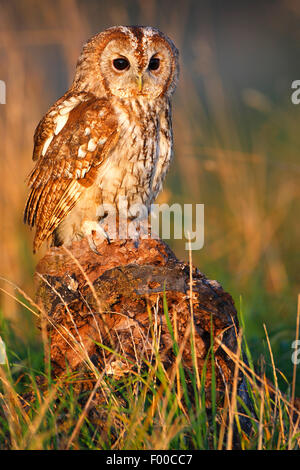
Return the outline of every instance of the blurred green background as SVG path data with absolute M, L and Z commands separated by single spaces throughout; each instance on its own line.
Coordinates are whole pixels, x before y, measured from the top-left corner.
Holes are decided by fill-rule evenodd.
M 34 295 L 33 273 L 35 265 L 46 249 L 34 257 L 32 253 L 32 233 L 22 224 L 22 213 L 27 191 L 25 179 L 31 168 L 32 140 L 35 126 L 51 104 L 65 92 L 71 83 L 77 58 L 85 41 L 94 34 L 110 26 L 120 24 L 140 24 L 158 27 L 173 39 L 180 51 L 181 77 L 173 102 L 175 157 L 159 202 L 200 203 L 205 204 L 205 243 L 202 250 L 193 252 L 193 263 L 211 279 L 217 279 L 234 298 L 238 310 L 242 307 L 246 324 L 246 335 L 256 359 L 263 353 L 269 363 L 263 327 L 264 322 L 269 334 L 277 367 L 291 379 L 291 343 L 294 339 L 299 285 L 298 247 L 299 233 L 299 191 L 300 107 L 291 103 L 291 82 L 300 78 L 300 2 L 291 0 L 251 2 L 177 0 L 109 0 L 13 0 L 0 2 L 0 79 L 7 83 L 7 104 L 0 105 L 1 185 L 0 207 L 1 213 L 1 276 L 19 286 L 30 296 Z M 14 300 L 15 290 L 7 281 L 2 281 L 1 302 L 2 324 L 10 325 L 10 341 L 2 327 L 0 333 L 22 360 L 23 351 L 30 346 L 33 356 L 41 350 L 40 333 L 36 331 L 33 315 Z M 184 241 L 174 240 L 169 243 L 179 258 L 188 259 Z

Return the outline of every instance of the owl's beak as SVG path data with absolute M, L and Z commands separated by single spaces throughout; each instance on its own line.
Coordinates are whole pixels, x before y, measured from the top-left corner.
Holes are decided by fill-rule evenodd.
M 140 92 L 142 91 L 143 83 L 143 79 L 142 74 L 138 74 L 137 77 L 137 81 L 138 91 Z

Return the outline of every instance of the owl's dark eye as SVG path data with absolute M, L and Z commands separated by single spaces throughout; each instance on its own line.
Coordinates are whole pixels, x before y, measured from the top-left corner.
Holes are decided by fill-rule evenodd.
M 160 59 L 155 57 L 152 57 L 149 62 L 149 67 L 148 65 L 149 70 L 152 70 L 153 71 L 158 69 L 160 65 Z
M 129 68 L 129 61 L 125 58 L 118 58 L 114 60 L 113 61 L 113 65 L 115 68 L 116 69 L 121 71 L 126 69 Z

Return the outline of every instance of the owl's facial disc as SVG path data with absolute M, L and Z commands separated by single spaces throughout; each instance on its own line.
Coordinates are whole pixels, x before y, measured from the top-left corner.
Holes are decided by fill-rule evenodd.
M 101 74 L 112 94 L 121 98 L 135 98 L 142 95 L 150 99 L 156 98 L 165 92 L 174 72 L 172 68 L 172 53 L 167 46 L 160 41 L 152 41 L 150 46 L 144 48 L 134 47 L 128 39 L 124 38 L 124 40 L 116 39 L 109 41 L 103 51 L 99 62 Z
M 120 56 L 120 57 L 113 59 L 112 63 L 113 67 L 117 72 L 121 73 L 129 70 L 131 66 L 130 61 L 125 56 Z M 145 70 L 139 70 L 136 74 L 136 91 L 133 87 L 132 92 L 134 94 L 134 92 L 143 95 L 143 87 L 145 79 Z M 151 72 L 158 71 L 160 64 L 160 59 L 156 54 L 151 57 L 146 71 Z M 129 79 L 131 74 L 127 74 Z

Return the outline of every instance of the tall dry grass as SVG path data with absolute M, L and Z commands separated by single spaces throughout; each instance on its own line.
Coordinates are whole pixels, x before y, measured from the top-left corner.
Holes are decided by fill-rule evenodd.
M 251 355 L 241 328 L 238 337 L 238 347 L 235 353 L 225 346 L 219 336 L 211 337 L 211 345 L 200 378 L 195 360 L 191 371 L 184 370 L 181 360 L 183 349 L 191 347 L 191 354 L 195 359 L 194 323 L 192 314 L 183 339 L 179 345 L 177 335 L 178 326 L 176 316 L 171 324 L 165 294 L 163 298 L 164 313 L 172 340 L 176 360 L 167 371 L 164 366 L 160 354 L 161 327 L 155 307 L 149 311 L 149 334 L 144 339 L 145 343 L 144 354 L 134 357 L 134 367 L 128 375 L 124 373 L 121 378 L 110 374 L 110 365 L 119 357 L 124 361 L 122 345 L 119 353 L 102 344 L 101 336 L 96 344 L 106 352 L 112 353 L 101 373 L 91 362 L 78 332 L 74 335 L 51 319 L 51 325 L 59 331 L 72 348 L 78 352 L 91 374 L 90 379 L 95 384 L 83 403 L 84 393 L 78 396 L 73 390 L 77 383 L 87 381 L 87 373 L 83 378 L 80 373 L 68 371 L 55 380 L 51 379 L 50 371 L 40 371 L 43 382 L 37 380 L 36 371 L 29 369 L 21 377 L 12 369 L 8 360 L 5 365 L 0 365 L 0 423 L 0 448 L 15 450 L 77 450 L 81 449 L 114 450 L 192 450 L 231 449 L 254 450 L 299 450 L 299 431 L 300 411 L 295 402 L 294 389 L 296 378 L 296 367 L 294 371 L 292 389 L 284 395 L 278 386 L 278 376 L 281 372 L 276 368 L 266 326 L 265 332 L 272 364 L 273 381 L 267 380 L 263 363 L 258 371 L 253 368 Z M 215 363 L 214 345 L 220 346 L 235 364 L 232 384 L 225 383 L 224 400 L 217 397 L 216 391 L 215 370 L 212 366 L 210 409 L 205 407 L 209 392 L 206 388 L 206 366 L 208 362 Z M 98 421 L 88 415 L 93 408 L 104 413 Z M 26 375 L 31 382 L 19 393 L 20 386 Z M 38 315 L 44 315 L 43 311 L 31 302 Z M 297 325 L 299 326 L 300 295 L 298 301 Z M 97 392 L 104 400 L 94 403 Z M 239 379 L 240 372 L 244 378 L 242 386 Z M 245 389 L 250 396 L 244 401 Z M 190 297 L 194 293 L 190 283 Z M 188 390 L 187 377 L 192 386 Z M 242 348 L 246 352 L 246 356 L 241 355 Z M 243 325 L 242 311 L 239 318 Z M 244 394 L 239 392 L 244 385 Z M 296 339 L 300 330 L 297 326 Z M 249 424 L 245 428 L 245 418 Z

